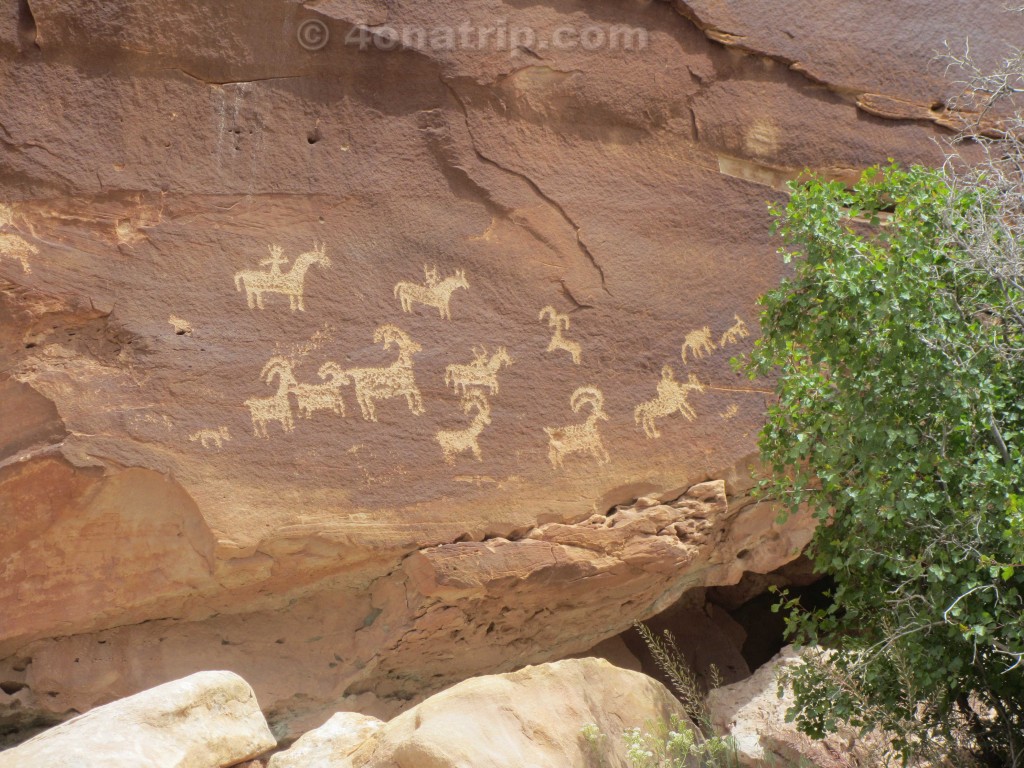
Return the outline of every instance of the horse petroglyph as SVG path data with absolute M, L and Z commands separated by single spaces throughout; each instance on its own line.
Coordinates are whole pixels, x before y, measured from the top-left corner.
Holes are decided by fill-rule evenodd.
M 734 314 L 735 323 L 723 334 L 719 342 L 719 346 L 723 347 L 729 344 L 738 343 L 740 339 L 750 336 L 746 323 L 736 314 Z
M 685 336 L 681 351 L 682 361 L 686 362 L 688 350 L 692 352 L 695 358 L 702 358 L 707 354 L 713 352 L 716 348 L 712 339 L 710 328 L 705 325 L 702 329 L 692 331 Z
M 582 386 L 573 392 L 570 399 L 570 405 L 573 411 L 578 413 L 585 406 L 591 408 L 585 422 L 561 427 L 544 427 L 549 441 L 549 460 L 555 469 L 563 467 L 563 457 L 574 454 L 590 454 L 602 464 L 610 462 L 610 457 L 604 446 L 600 435 L 598 422 L 609 418 L 603 409 L 604 396 L 598 388 L 591 386 Z
M 330 267 L 331 261 L 325 254 L 325 247 L 323 243 L 314 243 L 313 250 L 300 254 L 287 272 L 281 272 L 281 266 L 289 263 L 280 246 L 269 245 L 270 257 L 260 262 L 261 266 L 267 266 L 269 270 L 242 270 L 234 274 L 236 290 L 240 291 L 244 288 L 249 309 L 264 308 L 263 297 L 264 293 L 276 293 L 288 296 L 291 310 L 305 311 L 303 296 L 305 275 L 312 263 L 324 268 Z
M 424 266 L 425 284 L 421 285 L 416 283 L 402 281 L 396 284 L 393 294 L 400 299 L 402 310 L 407 313 L 412 311 L 412 303 L 418 303 L 438 309 L 442 319 L 451 319 L 450 306 L 451 295 L 458 288 L 468 289 L 469 285 L 463 270 L 457 269 L 454 274 L 439 281 L 437 268 Z
M 474 360 L 468 364 L 451 364 L 446 367 L 445 378 L 446 385 L 453 387 L 457 391 L 461 390 L 464 394 L 468 387 L 487 387 L 492 395 L 497 394 L 499 390 L 499 385 L 497 377 L 498 372 L 503 365 L 511 365 L 513 360 L 504 347 L 500 347 L 488 358 L 486 347 L 473 347 Z
M 689 375 L 688 382 L 682 384 L 676 381 L 672 367 L 666 364 L 662 370 L 656 397 L 637 406 L 634 413 L 636 423 L 641 426 L 648 438 L 659 438 L 661 433 L 657 430 L 655 420 L 680 412 L 688 421 L 693 421 L 697 414 L 687 401 L 690 391 L 704 392 L 704 387 L 693 373 Z
M 547 316 L 549 325 L 553 330 L 553 335 L 546 350 L 548 352 L 563 350 L 569 353 L 574 364 L 580 365 L 581 359 L 581 348 L 580 344 L 563 336 L 563 331 L 568 330 L 570 326 L 570 319 L 568 315 L 559 313 L 551 306 L 545 306 L 540 312 L 538 319 L 543 320 Z
M 321 378 L 331 377 L 331 381 L 343 384 L 353 383 L 363 418 L 369 421 L 377 421 L 375 406 L 375 401 L 405 396 L 410 412 L 419 416 L 424 410 L 421 394 L 414 380 L 412 356 L 423 349 L 399 328 L 390 324 L 379 326 L 374 335 L 374 343 L 383 343 L 384 350 L 389 350 L 394 346 L 398 348 L 398 358 L 388 367 L 342 369 L 336 363 L 327 362 L 320 369 Z
M 219 451 L 223 446 L 223 442 L 232 440 L 227 426 L 222 426 L 216 429 L 202 429 L 190 435 L 189 440 L 193 442 L 199 442 L 204 449 L 216 448 Z
M 472 389 L 462 397 L 463 411 L 466 415 L 475 410 L 475 414 L 469 426 L 460 430 L 441 430 L 436 433 L 435 437 L 443 452 L 446 463 L 454 466 L 455 459 L 459 454 L 470 451 L 477 461 L 482 461 L 482 456 L 478 441 L 480 435 L 486 426 L 491 423 L 491 410 L 486 396 L 480 389 Z
M 243 403 L 249 408 L 255 435 L 259 437 L 268 437 L 267 424 L 274 421 L 279 422 L 284 432 L 292 431 L 294 426 L 289 392 L 298 383 L 292 373 L 291 363 L 287 359 L 275 356 L 268 361 L 261 372 L 260 378 L 270 385 L 274 378 L 278 378 L 278 390 L 272 397 L 250 398 Z

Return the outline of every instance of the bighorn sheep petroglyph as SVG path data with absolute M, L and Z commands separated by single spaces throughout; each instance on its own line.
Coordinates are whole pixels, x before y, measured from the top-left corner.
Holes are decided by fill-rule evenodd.
M 610 461 L 610 457 L 603 444 L 599 431 L 598 422 L 609 418 L 603 409 L 604 398 L 601 390 L 591 386 L 582 386 L 573 392 L 570 399 L 570 406 L 574 412 L 578 412 L 585 406 L 589 406 L 590 412 L 584 422 L 555 428 L 545 427 L 549 442 L 549 460 L 554 468 L 562 468 L 564 456 L 580 453 L 592 455 L 602 464 Z
M 581 359 L 581 346 L 576 342 L 565 337 L 562 332 L 570 328 L 570 319 L 568 315 L 559 313 L 551 306 L 545 306 L 540 312 L 538 319 L 543 321 L 547 316 L 547 322 L 553 330 L 553 335 L 546 350 L 548 352 L 563 350 L 569 353 L 574 364 L 580 365 Z
M 421 394 L 415 382 L 412 356 L 423 349 L 399 328 L 390 324 L 379 326 L 374 335 L 374 343 L 383 343 L 384 350 L 389 350 L 396 345 L 398 349 L 398 358 L 388 367 L 342 369 L 335 363 L 329 362 L 320 367 L 320 374 L 342 384 L 353 383 L 363 418 L 369 421 L 377 421 L 375 406 L 375 401 L 405 396 L 410 412 L 419 416 L 424 410 Z
M 435 437 L 442 449 L 446 463 L 453 466 L 456 456 L 467 451 L 471 452 L 477 461 L 482 461 L 482 455 L 478 440 L 485 427 L 491 423 L 491 410 L 485 394 L 480 389 L 472 389 L 463 396 L 463 412 L 468 415 L 472 410 L 476 411 L 472 421 L 468 427 L 458 430 L 441 430 L 436 433 Z

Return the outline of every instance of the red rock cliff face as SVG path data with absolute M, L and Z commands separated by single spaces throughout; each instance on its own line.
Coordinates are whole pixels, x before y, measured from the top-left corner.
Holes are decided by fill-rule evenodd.
M 942 40 L 970 37 L 992 53 L 1020 34 L 1001 13 L 954 2 L 548 2 L 222 1 L 215 4 L 10 0 L 0 13 L 0 188 L 0 515 L 0 721 L 15 726 L 38 716 L 59 717 L 199 669 L 232 668 L 252 683 L 273 720 L 347 707 L 379 712 L 473 674 L 500 671 L 582 650 L 668 605 L 692 585 L 734 583 L 745 570 L 767 571 L 794 557 L 809 536 L 807 520 L 775 525 L 770 509 L 750 504 L 748 464 L 767 396 L 728 365 L 757 338 L 755 299 L 781 277 L 765 206 L 805 166 L 846 179 L 873 162 L 939 162 L 948 87 L 932 59 Z

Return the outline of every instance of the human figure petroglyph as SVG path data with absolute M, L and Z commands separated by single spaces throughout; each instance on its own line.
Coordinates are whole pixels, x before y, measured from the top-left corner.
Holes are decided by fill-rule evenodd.
M 250 398 L 243 403 L 249 408 L 255 435 L 259 437 L 268 437 L 266 426 L 271 422 L 278 421 L 285 432 L 292 431 L 294 426 L 289 391 L 298 384 L 293 374 L 290 361 L 282 357 L 276 356 L 267 361 L 259 377 L 268 384 L 272 384 L 274 378 L 278 378 L 278 390 L 272 397 Z
M 398 358 L 388 367 L 342 369 L 336 363 L 327 362 L 320 369 L 321 377 L 334 376 L 334 380 L 342 384 L 353 383 L 363 418 L 370 421 L 376 421 L 375 401 L 405 396 L 410 412 L 419 416 L 424 410 L 421 394 L 415 382 L 412 356 L 423 349 L 399 328 L 390 324 L 379 326 L 374 335 L 374 343 L 382 343 L 386 351 L 396 345 L 398 349 Z
M 735 323 L 723 334 L 719 343 L 720 348 L 730 344 L 738 343 L 740 339 L 745 338 L 749 336 L 749 331 L 745 322 L 736 314 L 734 314 Z
M 31 273 L 30 257 L 36 255 L 40 252 L 37 247 L 30 243 L 19 235 L 11 233 L 0 233 L 0 257 L 7 257 L 19 262 L 24 273 Z
M 581 346 L 576 342 L 565 337 L 562 333 L 570 328 L 570 319 L 568 315 L 559 313 L 551 306 L 545 306 L 540 312 L 538 319 L 543 321 L 547 316 L 549 325 L 553 330 L 553 335 L 546 350 L 548 352 L 563 350 L 569 353 L 574 364 L 580 365 L 581 359 Z
M 471 389 L 462 397 L 463 411 L 466 415 L 475 410 L 473 419 L 469 426 L 460 430 L 441 430 L 436 433 L 435 438 L 440 445 L 447 464 L 454 465 L 455 459 L 459 454 L 470 451 L 477 461 L 482 461 L 482 454 L 478 443 L 479 437 L 485 427 L 491 423 L 491 410 L 486 396 L 481 389 Z
M 425 281 L 423 285 L 405 281 L 398 282 L 394 289 L 394 295 L 400 299 L 402 310 L 406 312 L 411 312 L 413 303 L 418 303 L 438 309 L 442 319 L 451 319 L 450 306 L 451 295 L 458 288 L 468 289 L 469 285 L 463 270 L 457 269 L 453 275 L 440 280 L 436 267 L 430 267 L 424 266 Z
M 503 365 L 511 365 L 513 360 L 504 347 L 500 347 L 488 358 L 486 347 L 473 348 L 474 360 L 468 364 L 451 364 L 446 367 L 445 382 L 447 386 L 451 386 L 457 391 L 461 390 L 464 394 L 469 386 L 486 387 L 493 396 L 500 390 L 497 375 Z
M 564 456 L 580 453 L 592 455 L 600 464 L 609 463 L 610 457 L 604 446 L 600 435 L 598 422 L 609 418 L 603 409 L 604 396 L 598 388 L 591 386 L 584 386 L 576 389 L 571 395 L 570 404 L 573 411 L 578 413 L 585 405 L 591 409 L 585 422 L 556 428 L 544 427 L 549 441 L 549 460 L 554 468 L 562 468 Z
M 193 442 L 199 442 L 204 449 L 209 449 L 215 447 L 218 451 L 223 447 L 223 443 L 232 440 L 227 426 L 221 426 L 216 429 L 202 429 L 190 435 L 189 440 Z
M 697 415 L 695 411 L 687 402 L 690 391 L 704 392 L 704 387 L 694 374 L 689 374 L 687 383 L 680 383 L 675 380 L 674 372 L 671 366 L 665 364 L 661 373 L 661 379 L 657 386 L 657 396 L 653 399 L 639 404 L 635 409 L 634 414 L 636 423 L 641 426 L 648 438 L 657 438 L 661 436 L 656 426 L 656 419 L 666 417 L 679 412 L 689 421 L 693 421 Z
M 688 350 L 692 352 L 695 358 L 702 358 L 716 349 L 708 326 L 704 326 L 703 328 L 692 331 L 685 336 L 681 351 L 682 361 L 686 362 Z
M 297 404 L 300 417 L 310 418 L 313 412 L 321 410 L 330 411 L 342 416 L 346 415 L 344 402 L 341 393 L 341 387 L 345 385 L 332 363 L 325 363 L 317 373 L 324 383 L 297 383 L 289 390 L 296 395 Z
M 276 293 L 288 296 L 291 310 L 304 311 L 304 283 L 307 270 L 313 263 L 323 268 L 331 267 L 331 262 L 325 253 L 324 243 L 314 243 L 313 250 L 300 254 L 287 272 L 281 271 L 281 267 L 288 262 L 279 245 L 269 245 L 270 257 L 261 261 L 261 266 L 267 266 L 269 270 L 242 270 L 234 274 L 236 290 L 241 291 L 244 287 L 249 308 L 264 309 L 263 293 Z

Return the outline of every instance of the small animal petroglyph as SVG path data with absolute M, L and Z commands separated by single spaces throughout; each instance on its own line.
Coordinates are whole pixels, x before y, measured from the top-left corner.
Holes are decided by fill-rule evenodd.
M 451 364 L 446 367 L 445 378 L 446 385 L 454 387 L 456 391 L 461 390 L 464 394 L 469 386 L 487 387 L 492 395 L 497 394 L 499 390 L 497 374 L 503 365 L 511 365 L 513 360 L 504 347 L 500 347 L 488 359 L 486 347 L 473 348 L 474 360 L 468 364 Z
M 736 314 L 734 314 L 735 323 L 723 334 L 718 345 L 721 347 L 731 344 L 737 343 L 741 339 L 749 336 L 749 331 L 744 321 Z
M 168 321 L 172 326 L 176 335 L 191 335 L 193 330 L 191 325 L 188 321 L 174 315 L 170 315 Z
M 300 254 L 287 272 L 281 272 L 281 266 L 289 263 L 280 246 L 269 245 L 270 257 L 260 262 L 261 266 L 267 266 L 269 270 L 242 270 L 234 274 L 236 290 L 240 291 L 244 288 L 249 309 L 264 308 L 263 293 L 276 293 L 288 296 L 291 310 L 305 310 L 303 297 L 305 275 L 311 265 L 316 264 L 324 268 L 330 267 L 331 262 L 325 253 L 324 243 L 314 243 L 313 250 Z
M 547 316 L 549 325 L 553 330 L 553 335 L 545 351 L 552 352 L 558 350 L 563 350 L 569 353 L 574 364 L 580 365 L 581 359 L 581 347 L 578 343 L 563 336 L 563 331 L 568 330 L 570 326 L 570 319 L 568 315 L 559 313 L 551 306 L 545 306 L 540 312 L 538 319 L 542 320 Z
M 374 343 L 383 343 L 384 350 L 389 350 L 396 345 L 398 349 L 398 358 L 388 367 L 342 369 L 336 363 L 327 362 L 320 369 L 320 376 L 333 377 L 332 381 L 342 384 L 353 383 L 363 418 L 370 421 L 376 421 L 375 401 L 405 396 L 410 412 L 419 416 L 424 410 L 421 394 L 414 380 L 412 356 L 423 349 L 399 328 L 390 324 L 379 326 L 374 335 Z
M 0 233 L 0 257 L 7 257 L 19 262 L 23 272 L 27 274 L 31 272 L 30 257 L 39 254 L 38 248 L 18 235 L 10 233 Z
M 202 429 L 190 435 L 189 440 L 193 442 L 199 442 L 204 449 L 216 448 L 219 451 L 222 447 L 224 442 L 231 440 L 228 428 L 224 425 L 216 429 Z
M 459 454 L 470 451 L 477 461 L 482 461 L 482 454 L 478 442 L 479 437 L 485 427 L 491 423 L 491 410 L 485 394 L 480 389 L 472 389 L 462 397 L 463 411 L 467 415 L 475 409 L 475 414 L 469 426 L 460 430 L 441 430 L 436 433 L 435 438 L 440 445 L 447 464 L 454 465 L 455 459 Z
M 298 383 L 291 388 L 291 392 L 296 395 L 299 415 L 308 418 L 316 411 L 323 410 L 331 411 L 345 417 L 345 405 L 340 391 L 344 383 L 331 363 L 325 363 L 320 369 L 318 373 L 324 383 Z
M 438 309 L 442 319 L 451 319 L 450 306 L 451 295 L 458 288 L 468 289 L 469 285 L 463 270 L 457 269 L 454 274 L 439 281 L 437 267 L 430 267 L 424 266 L 425 281 L 424 285 L 403 281 L 397 283 L 394 289 L 394 295 L 400 299 L 402 310 L 406 312 L 411 312 L 413 303 L 418 303 Z
M 657 430 L 655 420 L 680 412 L 688 421 L 693 421 L 697 414 L 687 401 L 690 391 L 704 392 L 704 387 L 694 374 L 690 374 L 687 383 L 681 384 L 675 380 L 674 372 L 671 366 L 665 365 L 662 370 L 656 397 L 637 406 L 634 413 L 636 423 L 641 426 L 648 438 L 659 438 L 661 433 Z
M 291 364 L 287 359 L 280 357 L 273 357 L 265 365 L 259 377 L 270 385 L 274 378 L 278 378 L 278 389 L 274 396 L 261 398 L 249 398 L 243 403 L 249 408 L 255 435 L 259 437 L 268 437 L 267 424 L 276 420 L 286 433 L 294 428 L 289 391 L 298 384 L 292 372 Z
M 730 404 L 725 411 L 719 414 L 720 417 L 725 420 L 729 420 L 735 417 L 739 412 L 739 408 L 737 404 Z
M 582 386 L 573 392 L 570 399 L 570 405 L 573 411 L 578 413 L 584 406 L 589 406 L 590 412 L 584 422 L 555 428 L 545 427 L 549 442 L 549 460 L 555 469 L 562 467 L 564 457 L 573 454 L 588 454 L 596 458 L 600 464 L 608 463 L 611 459 L 601 440 L 598 422 L 609 418 L 603 409 L 603 394 L 598 388 L 591 386 Z
M 692 352 L 695 358 L 702 358 L 707 354 L 713 352 L 716 348 L 713 342 L 709 326 L 704 326 L 702 329 L 692 331 L 685 336 L 681 351 L 682 361 L 686 362 L 688 350 Z

